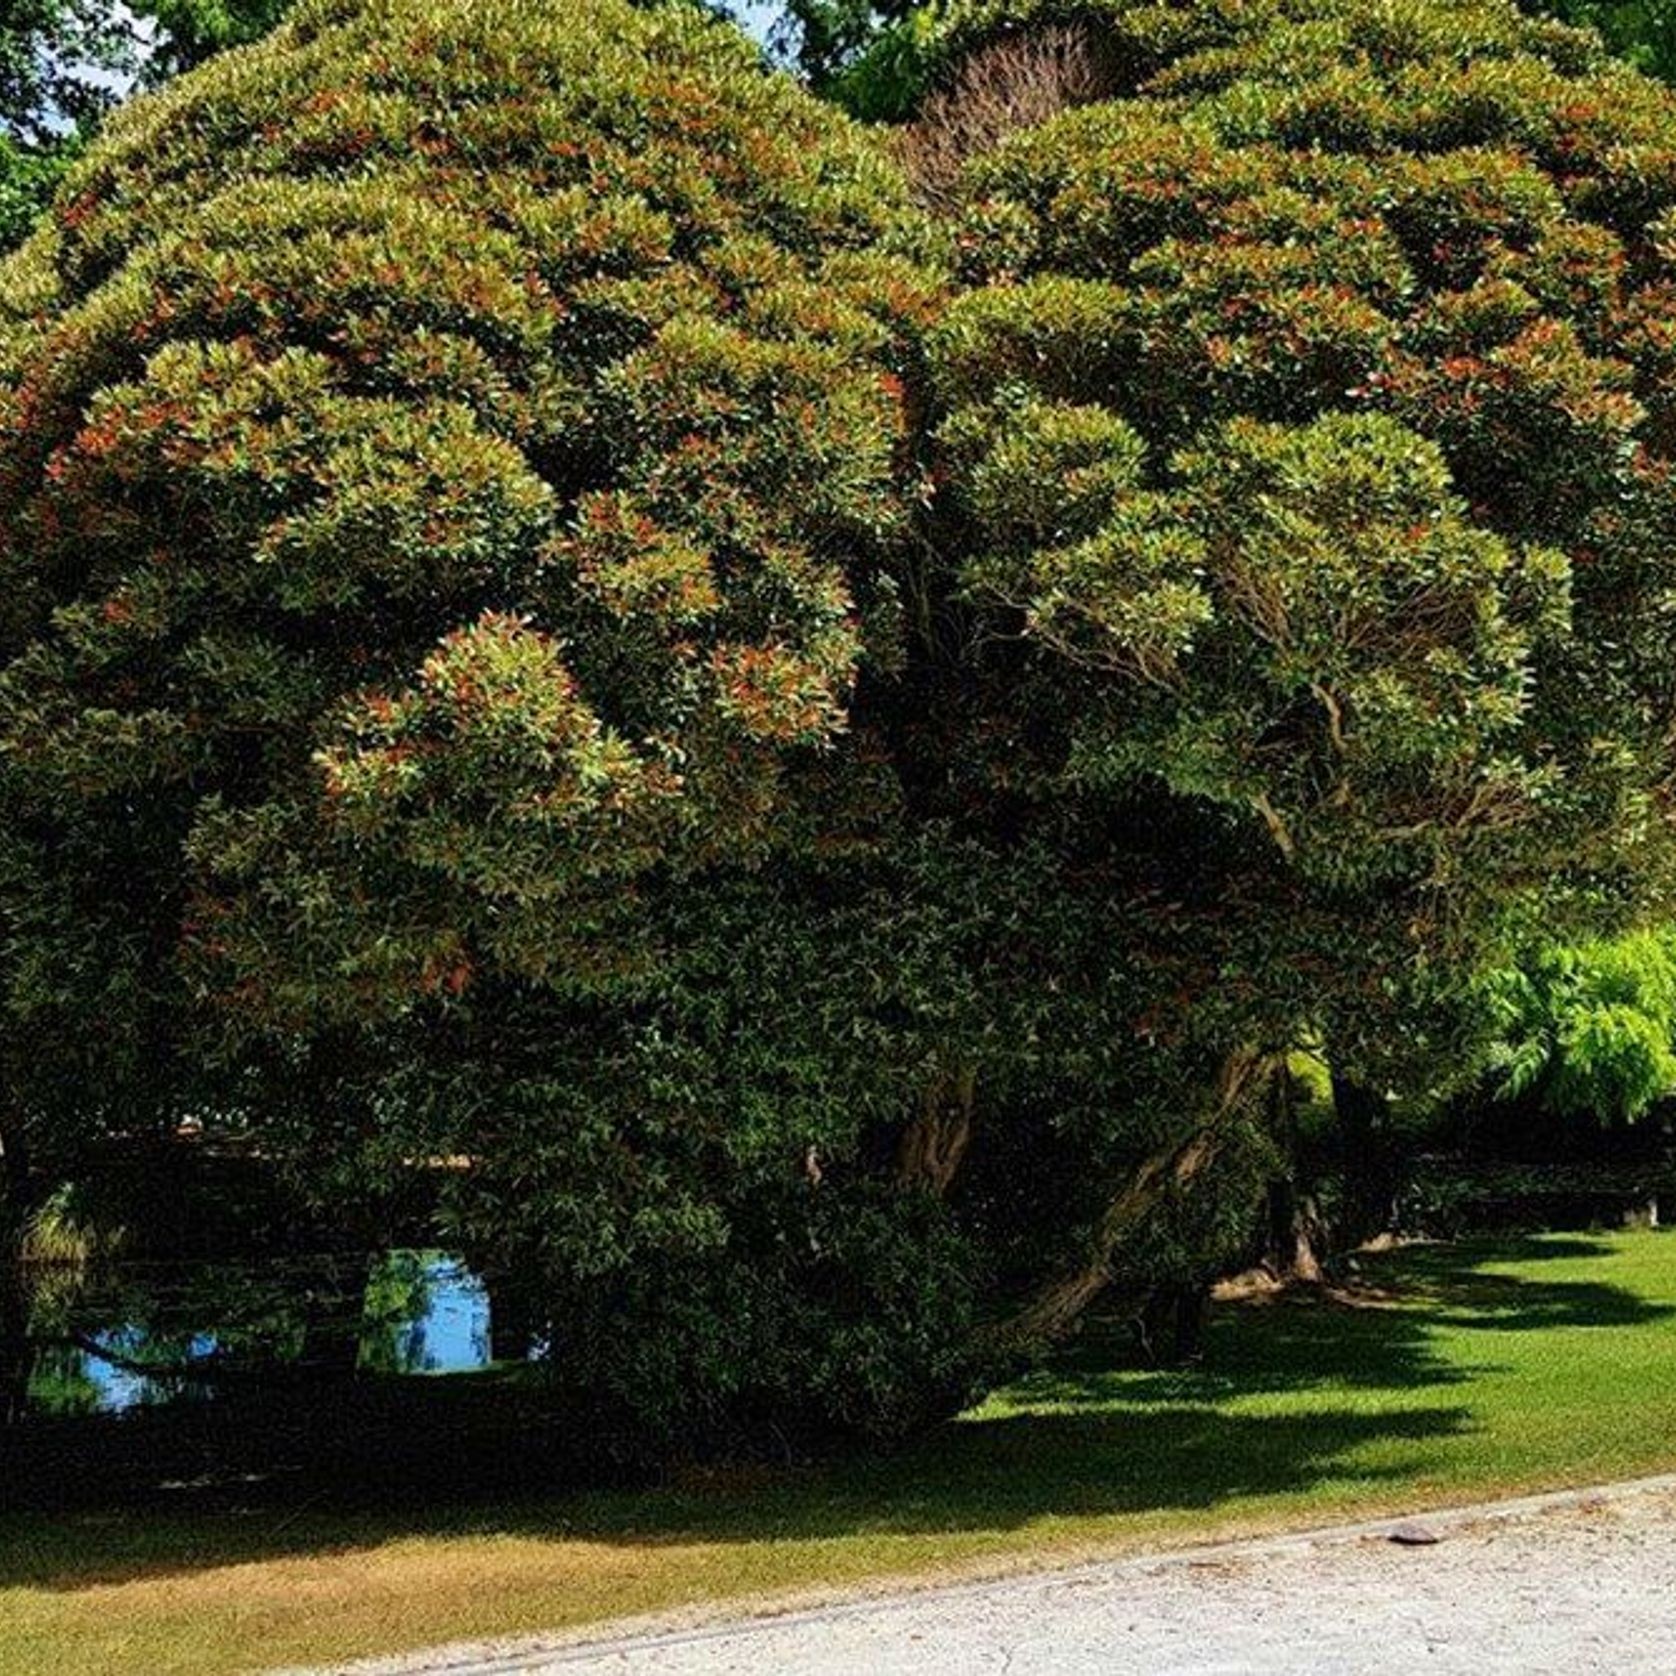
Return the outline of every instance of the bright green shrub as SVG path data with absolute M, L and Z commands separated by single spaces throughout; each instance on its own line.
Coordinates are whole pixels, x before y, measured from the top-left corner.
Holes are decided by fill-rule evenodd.
M 1497 971 L 1486 978 L 1485 993 L 1493 1031 L 1489 1064 L 1498 1097 L 1509 1100 L 1529 1099 L 1554 1115 L 1633 1122 L 1655 1102 L 1676 1092 L 1676 939 L 1668 932 L 1644 932 L 1615 939 L 1547 949 L 1522 967 Z

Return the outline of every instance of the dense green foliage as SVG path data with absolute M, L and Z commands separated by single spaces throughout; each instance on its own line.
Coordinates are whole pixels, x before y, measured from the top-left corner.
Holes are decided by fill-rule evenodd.
M 1670 888 L 1668 599 L 1675 584 L 1676 99 L 1580 35 L 1491 0 L 1285 0 L 980 6 L 950 11 L 933 44 L 947 63 L 1044 18 L 1089 30 L 1111 96 L 978 145 L 931 222 L 883 142 L 764 67 L 737 32 L 686 7 L 512 5 L 463 15 L 427 0 L 312 0 L 273 36 L 131 105 L 78 165 L 0 287 L 0 770 L 7 1174 L 72 1175 L 90 1144 L 166 1140 L 187 1116 L 288 1166 L 316 1199 L 433 1196 L 440 1234 L 496 1276 L 526 1276 L 568 1395 L 635 1438 L 828 1426 L 896 1432 L 958 1401 L 1001 1355 L 1065 1329 L 1109 1279 L 1199 1278 L 1194 1251 L 1231 1261 L 1269 1170 L 1288 1050 L 1319 1043 L 1335 1069 L 1398 1086 L 1435 1052 L 1464 982 L 1527 938 L 1662 908 Z
M 1065 711 L 1079 712 L 1070 758 L 1084 784 L 1152 776 L 1198 806 L 1259 811 L 1283 863 L 1289 916 L 1347 974 L 1379 944 L 1384 909 L 1404 901 L 1402 933 L 1468 931 L 1476 889 L 1588 876 L 1591 893 L 1666 865 L 1654 798 L 1664 745 L 1663 524 L 1671 510 L 1665 343 L 1672 294 L 1666 229 L 1676 194 L 1671 95 L 1605 59 L 1586 37 L 1523 21 L 1506 8 L 1292 4 L 1272 7 L 1098 8 L 1105 46 L 1146 78 L 1137 95 L 1073 111 L 974 160 L 967 179 L 968 271 L 980 281 L 941 321 L 932 347 L 953 414 L 942 427 L 970 528 L 966 587 L 1020 609 Z
M 1559 1116 L 1627 1120 L 1641 1116 L 1654 1102 L 1676 1092 L 1676 935 L 1668 930 L 1545 950 L 1523 967 L 1496 972 L 1486 980 L 1487 996 L 1496 1031 L 1489 1062 L 1500 1098 L 1530 1099 Z

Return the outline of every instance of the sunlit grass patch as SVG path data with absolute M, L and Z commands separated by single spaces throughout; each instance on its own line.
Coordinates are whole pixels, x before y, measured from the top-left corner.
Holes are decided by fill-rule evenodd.
M 698 1476 L 662 1490 L 372 1507 L 339 1505 L 313 1489 L 241 1510 L 13 1515 L 0 1522 L 0 1670 L 12 1676 L 143 1672 L 199 1676 L 406 1648 L 451 1638 L 577 1626 L 631 1613 L 946 1571 L 1034 1563 L 1640 1474 L 1676 1466 L 1676 1239 L 1641 1232 L 1410 1249 L 1370 1258 L 1344 1295 L 1222 1306 L 1213 1319 L 1205 1365 L 1181 1372 L 1121 1368 L 1122 1335 L 1094 1328 L 1074 1350 L 903 1453 L 811 1469 Z

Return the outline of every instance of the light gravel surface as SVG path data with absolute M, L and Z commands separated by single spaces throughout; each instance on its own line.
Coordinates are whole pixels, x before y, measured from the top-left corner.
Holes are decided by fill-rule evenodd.
M 1238 1543 L 989 1582 L 887 1595 L 778 1616 L 669 1628 L 585 1643 L 508 1642 L 353 1668 L 398 1676 L 733 1676 L 1315 1676 L 1372 1676 L 1395 1672 L 1453 1676 L 1676 1676 L 1676 1479 L 1669 1478 L 1293 1537 Z M 1433 1545 L 1402 1546 L 1391 1532 L 1437 1536 Z

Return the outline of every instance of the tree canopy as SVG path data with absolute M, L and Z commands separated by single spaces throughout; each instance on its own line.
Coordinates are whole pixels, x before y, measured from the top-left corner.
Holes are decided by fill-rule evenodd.
M 609 1259 L 608 1192 L 676 1171 L 602 1133 L 601 1077 L 657 1026 L 627 1011 L 585 1025 L 561 1010 L 607 994 L 627 1008 L 668 962 L 635 883 L 665 881 L 673 913 L 704 868 L 747 865 L 824 817 L 840 827 L 877 769 L 832 755 L 863 656 L 888 665 L 900 610 L 889 559 L 907 540 L 913 475 L 905 369 L 935 283 L 918 271 L 901 179 L 856 129 L 762 65 L 742 37 L 686 8 L 516 6 L 469 17 L 414 1 L 310 7 L 264 46 L 220 59 L 117 114 L 8 272 L 0 331 L 0 561 L 19 584 L 4 626 L 11 1042 L 62 1041 L 51 1064 L 17 1050 L 13 1094 L 40 1154 L 55 1128 L 165 1131 L 189 1110 L 279 1118 L 298 1057 L 331 1045 L 341 1145 L 379 1142 L 386 1051 L 352 1091 L 345 1033 L 458 1001 L 459 1056 L 477 1053 L 538 1092 L 505 1094 L 504 1113 L 546 1100 L 530 1144 L 559 1149 L 574 1225 L 540 1201 L 532 1238 Z M 623 1208 L 619 1259 L 660 1238 L 702 1248 L 716 1217 L 678 1175 Z M 401 1129 L 442 1105 L 425 1151 L 486 1150 L 468 1077 L 449 1061 L 433 1082 L 465 1103 L 413 1095 Z M 575 1133 L 559 1065 L 572 1031 L 590 1052 L 597 1117 Z M 661 1110 L 629 1111 L 660 1145 Z M 269 1055 L 290 1067 L 249 1094 Z M 628 1175 L 588 1181 L 622 1153 Z
M 1575 35 L 1500 8 L 1415 4 L 1096 9 L 1099 44 L 1137 89 L 1009 137 L 969 166 L 961 211 L 973 279 L 932 335 L 970 591 L 1012 603 L 1081 711 L 1071 755 L 1085 781 L 1152 777 L 1196 802 L 1258 811 L 1291 880 L 1322 900 L 1561 879 L 1587 854 L 1589 890 L 1664 858 L 1652 805 L 1665 748 L 1658 523 L 1669 503 L 1662 319 L 1669 302 L 1670 96 Z M 992 33 L 991 10 L 950 26 L 954 46 Z
M 933 88 L 902 132 L 868 131 L 772 73 L 736 31 L 683 7 L 310 0 L 264 44 L 212 62 L 118 113 L 0 284 L 0 695 L 7 1156 L 69 1171 L 88 1136 L 166 1135 L 187 1114 L 252 1137 L 327 1197 L 425 1181 L 450 1243 L 529 1280 L 563 1344 L 555 1377 L 605 1416 L 662 1437 L 762 1421 L 897 1430 L 959 1399 L 1001 1359 L 1064 1329 L 1112 1278 L 1187 1274 L 1239 1247 L 1297 1043 L 1389 1086 L 1437 1049 L 1457 992 L 1537 929 L 1611 927 L 1668 901 L 1676 322 L 1676 98 L 1582 34 L 1493 0 L 1085 0 L 953 7 L 926 39 Z

